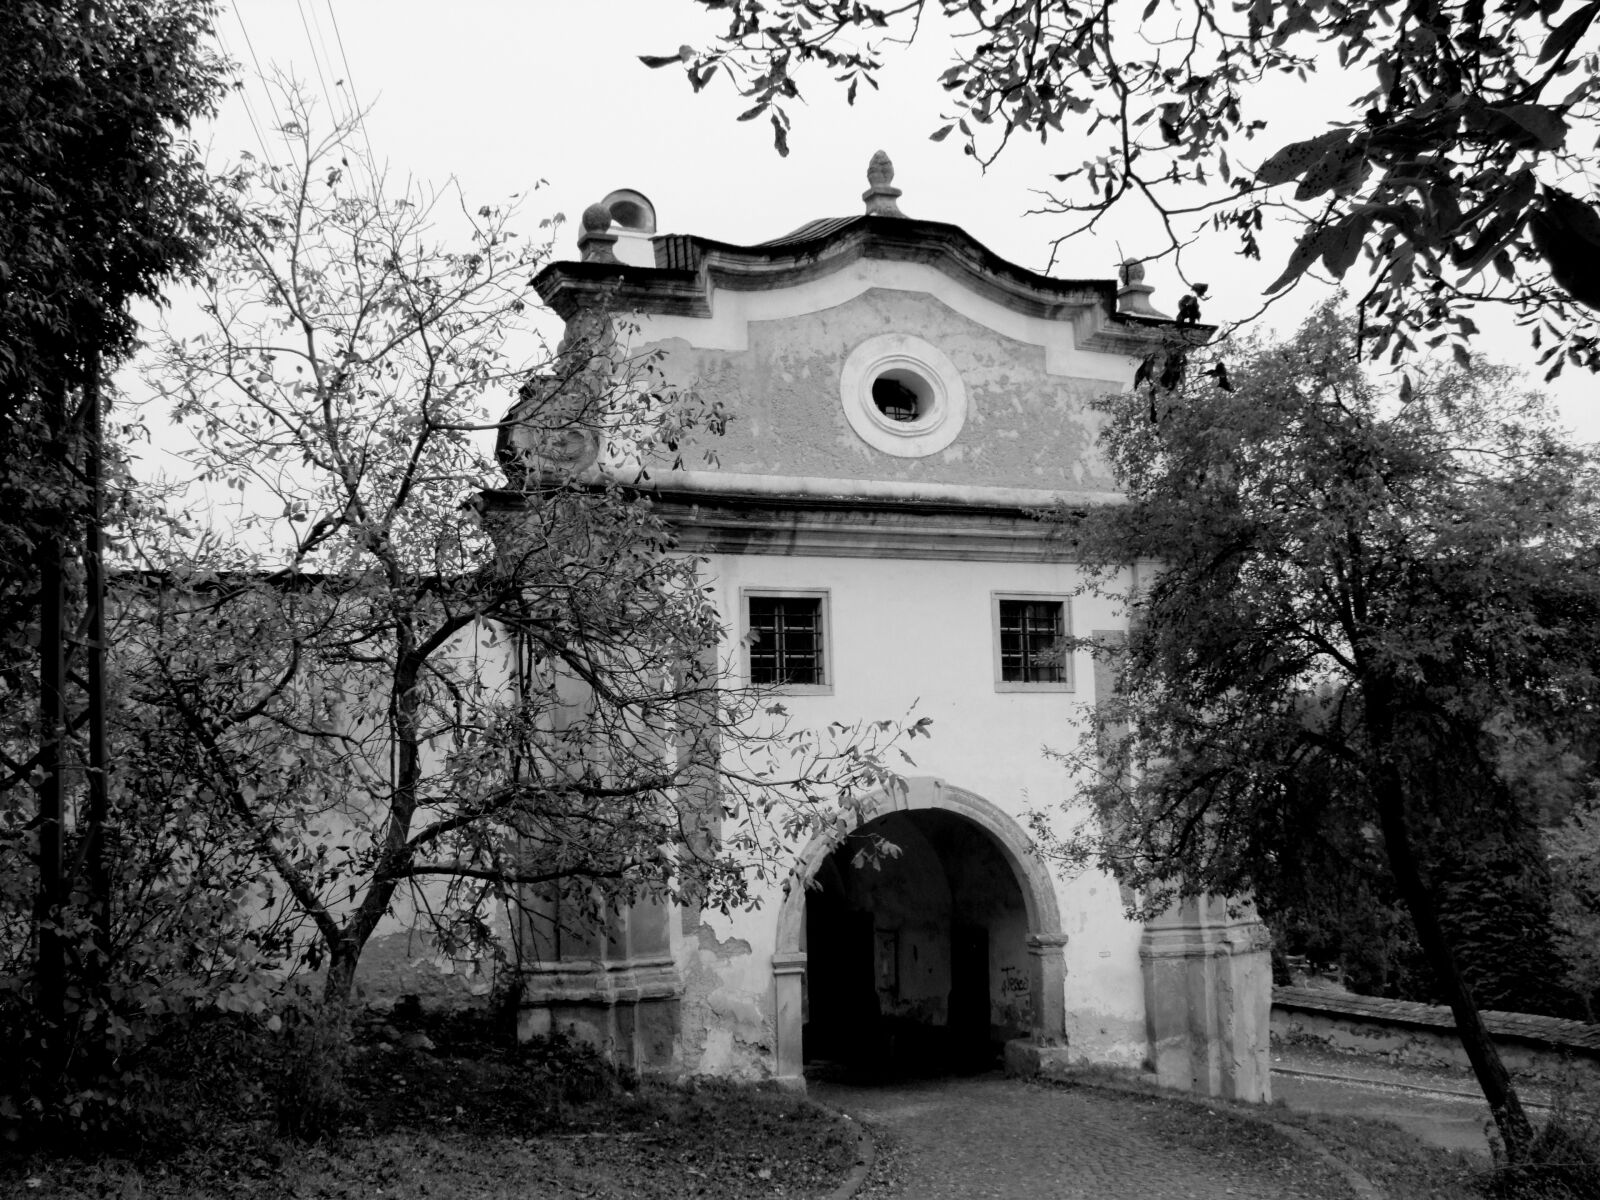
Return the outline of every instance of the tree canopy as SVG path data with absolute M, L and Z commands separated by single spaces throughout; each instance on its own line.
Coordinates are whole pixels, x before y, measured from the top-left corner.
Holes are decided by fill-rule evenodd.
M 1340 0 L 1150 0 L 1139 13 L 1106 0 L 700 0 L 728 17 L 726 32 L 708 48 L 644 58 L 651 67 L 682 63 L 697 91 L 722 74 L 753 104 L 739 119 L 768 118 L 784 153 L 802 84 L 823 73 L 855 99 L 861 82 L 873 86 L 896 47 L 922 37 L 949 35 L 953 60 L 938 78 L 949 107 L 929 124 L 936 141 L 954 133 L 968 154 L 987 164 L 1019 138 L 1061 145 L 1060 169 L 1041 183 L 1051 209 L 1071 221 L 1064 238 L 1093 228 L 1107 211 L 1130 200 L 1154 206 L 1167 240 L 1147 255 L 1177 254 L 1205 230 L 1229 231 L 1246 256 L 1259 257 L 1267 221 L 1294 219 L 1301 230 L 1270 291 L 1286 288 L 1314 266 L 1341 280 L 1361 261 L 1370 273 L 1359 302 L 1378 344 L 1402 350 L 1426 340 L 1462 345 L 1477 329 L 1465 308 L 1478 301 L 1509 305 L 1528 328 L 1554 374 L 1567 363 L 1600 369 L 1595 312 L 1600 303 L 1600 220 L 1593 203 L 1600 39 L 1593 0 Z M 1314 87 L 1328 127 L 1287 145 L 1271 126 L 1283 94 L 1274 79 Z
M 721 620 L 693 557 L 673 552 L 671 532 L 628 472 L 593 471 L 597 457 L 670 467 L 690 431 L 719 422 L 720 411 L 664 384 L 651 357 L 633 358 L 603 310 L 575 320 L 553 356 L 525 328 L 526 287 L 549 246 L 517 236 L 509 209 L 465 206 L 466 243 L 447 245 L 433 227 L 447 195 L 391 194 L 340 128 L 323 137 L 292 94 L 283 130 L 298 148 L 293 166 L 256 169 L 235 180 L 226 235 L 208 264 L 203 305 L 211 326 L 198 336 L 166 338 L 150 376 L 194 433 L 199 479 L 237 494 L 231 531 L 164 539 L 143 548 L 150 568 L 137 635 L 141 699 L 188 729 L 197 796 L 314 932 L 305 961 L 327 967 L 327 998 L 344 1001 L 363 948 L 381 920 L 405 899 L 444 946 L 493 944 L 497 911 L 543 919 L 538 893 L 561 892 L 565 921 L 650 898 L 727 908 L 747 902 L 755 876 L 776 869 L 787 841 L 845 820 L 841 810 L 892 778 L 877 753 L 905 732 L 890 722 L 816 732 L 789 729 L 777 702 L 729 684 Z
M 112 1043 L 103 1024 L 95 1035 L 100 1053 L 68 1054 L 69 1008 L 82 1022 L 98 1020 L 110 957 L 106 695 L 101 569 L 104 498 L 122 460 L 102 435 L 103 374 L 131 350 L 135 326 L 129 306 L 137 298 L 156 300 L 164 282 L 193 267 L 204 252 L 209 228 L 209 189 L 197 156 L 183 140 L 188 125 L 211 110 L 223 87 L 223 65 L 206 43 L 215 6 L 210 0 L 16 1 L 0 10 L 0 296 L 0 607 L 0 849 L 24 843 L 32 850 L 29 877 L 35 889 L 35 1008 L 44 1025 L 42 1069 L 49 1095 L 71 1062 L 106 1065 Z M 87 831 L 69 865 L 62 851 L 75 816 Z M 69 966 L 79 986 L 68 995 Z
M 1115 697 L 1099 698 L 1095 737 L 1070 759 L 1103 821 L 1060 851 L 1101 862 L 1157 909 L 1180 893 L 1243 894 L 1289 866 L 1332 820 L 1353 820 L 1379 846 L 1513 1154 L 1527 1143 L 1527 1124 L 1483 1030 L 1440 906 L 1464 849 L 1494 837 L 1513 858 L 1528 826 L 1555 819 L 1581 799 L 1590 776 L 1600 696 L 1600 589 L 1595 532 L 1600 528 L 1600 473 L 1592 456 L 1552 430 L 1542 403 L 1500 368 L 1448 368 L 1429 380 L 1411 404 L 1399 404 L 1362 371 L 1352 324 L 1327 306 L 1285 345 L 1247 344 L 1232 364 L 1230 391 L 1202 371 L 1171 392 L 1149 382 L 1136 394 L 1109 399 L 1105 444 L 1129 501 L 1091 513 L 1072 530 L 1100 587 L 1126 599 L 1132 630 L 1119 654 Z M 1126 563 L 1145 564 L 1130 591 Z
M 0 11 L 0 197 L 0 495 L 10 516 L 0 529 L 0 624 L 8 641 L 26 635 L 35 573 L 32 555 L 38 527 L 64 528 L 63 515 L 83 507 L 81 476 L 64 466 L 73 456 L 45 449 L 84 422 L 81 413 L 52 431 L 46 400 L 81 388 L 92 357 L 114 361 L 130 349 L 135 328 L 128 306 L 136 298 L 156 300 L 164 283 L 194 265 L 203 253 L 209 228 L 209 193 L 204 171 L 182 134 L 193 121 L 209 112 L 222 91 L 222 63 L 206 46 L 215 6 L 208 0 L 115 0 L 87 5 L 58 0 L 17 0 Z

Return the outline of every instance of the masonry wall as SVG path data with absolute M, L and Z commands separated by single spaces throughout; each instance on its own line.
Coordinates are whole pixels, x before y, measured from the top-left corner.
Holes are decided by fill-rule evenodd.
M 1310 1043 L 1334 1050 L 1381 1057 L 1398 1064 L 1466 1070 L 1471 1068 L 1448 1008 L 1328 990 L 1274 987 L 1271 1030 L 1274 1041 Z M 1486 1011 L 1481 1014 L 1507 1068 L 1520 1077 L 1558 1079 L 1574 1072 L 1588 1087 L 1600 1085 L 1600 1025 L 1520 1013 Z

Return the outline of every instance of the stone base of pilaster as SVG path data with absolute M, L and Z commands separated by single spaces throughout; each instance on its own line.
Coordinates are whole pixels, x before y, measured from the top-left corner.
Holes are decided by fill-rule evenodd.
M 605 963 L 567 961 L 529 966 L 523 972 L 523 996 L 518 1024 L 519 1040 L 560 1033 L 588 1043 L 617 1066 L 648 1074 L 676 1074 L 679 1068 L 680 1003 L 683 992 L 682 976 L 670 958 Z
M 1247 904 L 1230 915 L 1224 901 L 1207 899 L 1187 901 L 1147 925 L 1140 951 L 1144 979 L 1150 1066 L 1161 1086 L 1217 1097 L 1256 1102 L 1270 1101 L 1270 1061 L 1271 973 L 1269 933 Z

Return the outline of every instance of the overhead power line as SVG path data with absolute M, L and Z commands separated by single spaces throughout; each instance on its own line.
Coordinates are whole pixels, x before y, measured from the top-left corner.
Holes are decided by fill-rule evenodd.
M 364 110 L 360 106 L 354 81 L 341 33 L 331 0 L 325 0 L 330 23 L 333 28 L 342 63 L 344 67 L 344 78 L 349 89 L 350 98 L 369 158 L 373 170 L 377 171 L 377 161 L 370 142 Z

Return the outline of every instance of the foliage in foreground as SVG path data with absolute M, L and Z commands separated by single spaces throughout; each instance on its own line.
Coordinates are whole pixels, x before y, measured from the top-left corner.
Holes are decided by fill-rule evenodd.
M 8 670 L 31 664 L 38 639 L 37 551 L 46 534 L 69 537 L 87 502 L 80 462 L 87 419 L 81 389 L 94 360 L 109 366 L 132 350 L 136 328 L 128 307 L 134 298 L 156 299 L 169 278 L 195 268 L 205 249 L 211 211 L 201 162 L 182 136 L 190 124 L 211 111 L 223 88 L 222 65 L 206 44 L 215 7 L 209 0 L 107 0 L 88 6 L 53 0 L 12 0 L 0 9 L 0 175 L 0 490 L 6 518 L 0 525 L 0 662 Z M 0 799 L 28 779 L 34 747 L 8 727 L 0 780 Z M 0 692 L 0 705 L 27 693 L 15 675 Z
M 1563 1107 L 1554 1113 L 1538 1128 L 1521 1161 L 1497 1163 L 1487 1190 L 1498 1200 L 1589 1200 L 1600 1195 L 1600 1123 L 1593 1114 L 1577 1113 Z
M 933 140 L 956 131 L 966 153 L 988 164 L 1015 139 L 1057 139 L 1066 146 L 1042 206 L 1069 221 L 1056 246 L 1126 203 L 1155 208 L 1167 241 L 1154 253 L 1176 255 L 1210 230 L 1235 234 L 1242 254 L 1259 258 L 1268 224 L 1294 220 L 1302 229 L 1269 291 L 1283 289 L 1315 267 L 1341 279 L 1360 260 L 1371 274 L 1362 304 L 1382 347 L 1451 339 L 1462 354 L 1477 328 L 1465 310 L 1480 299 L 1513 306 L 1554 375 L 1566 364 L 1600 369 L 1600 215 L 1593 206 L 1600 90 L 1600 7 L 1588 0 L 1427 0 L 1230 0 L 1150 0 L 1139 10 L 1104 0 L 912 0 L 842 4 L 826 0 L 699 0 L 727 17 L 726 30 L 710 47 L 643 59 L 649 66 L 682 66 L 697 92 L 722 73 L 752 105 L 739 119 L 769 118 L 781 153 L 802 88 L 825 72 L 854 101 L 860 82 L 873 86 L 895 52 L 920 37 L 951 36 L 951 62 L 937 79 L 947 98 Z M 1287 144 L 1269 130 L 1287 95 L 1296 106 L 1308 94 L 1327 116 L 1313 137 Z
M 1098 703 L 1084 750 L 1067 755 L 1101 821 L 1055 851 L 1112 870 L 1154 909 L 1183 894 L 1239 895 L 1272 884 L 1341 813 L 1382 854 L 1515 1163 L 1533 1134 L 1481 1020 L 1445 917 L 1446 884 L 1474 847 L 1493 837 L 1509 853 L 1531 845 L 1527 831 L 1558 820 L 1584 797 L 1593 763 L 1600 665 L 1600 480 L 1591 457 L 1552 430 L 1542 403 L 1487 367 L 1447 371 L 1409 403 L 1395 404 L 1362 371 L 1351 325 L 1328 306 L 1286 344 L 1249 346 L 1224 377 L 1196 372 L 1175 391 L 1153 385 L 1110 401 L 1104 443 L 1130 502 L 1090 513 L 1073 529 L 1096 587 L 1127 602 L 1131 625 L 1126 647 L 1088 646 L 1116 659 L 1116 694 Z M 1160 564 L 1130 583 L 1128 561 Z
M 174 841 L 143 842 L 154 829 L 182 826 L 182 800 L 160 801 L 139 819 L 121 820 L 104 785 L 105 743 L 95 716 L 113 704 L 101 667 L 98 592 L 102 513 L 120 506 L 123 457 L 103 429 L 101 377 L 132 351 L 136 330 L 131 301 L 157 298 L 168 280 L 195 269 L 208 243 L 213 212 L 200 157 L 184 138 L 191 124 L 211 111 L 224 89 L 224 66 L 208 44 L 216 6 L 208 0 L 11 1 L 0 12 L 0 332 L 0 935 L 0 1121 L 58 1087 L 68 1073 L 91 1083 L 71 1104 L 81 1113 L 102 1115 L 139 1084 L 118 1068 L 119 1049 L 134 1035 L 127 1021 L 161 973 L 168 997 L 194 984 L 193 964 L 228 934 L 206 924 L 205 886 L 221 882 L 204 867 L 174 883 L 163 914 L 151 904 L 149 864 L 174 850 Z M 142 926 L 184 926 L 176 940 L 156 942 L 129 935 Z M 204 859 L 204 845 L 180 850 L 179 858 Z M 236 981 L 223 971 L 221 994 Z

